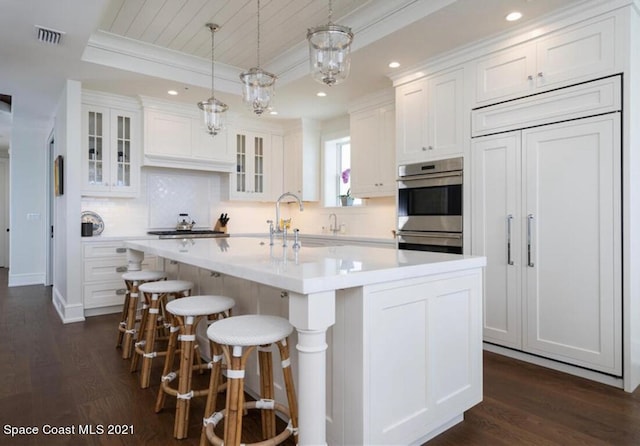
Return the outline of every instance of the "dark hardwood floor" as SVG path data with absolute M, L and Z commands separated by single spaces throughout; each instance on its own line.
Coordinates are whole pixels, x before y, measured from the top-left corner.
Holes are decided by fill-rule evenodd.
M 153 410 L 158 385 L 144 390 L 137 386 L 137 374 L 129 373 L 129 362 L 120 358 L 120 351 L 114 348 L 118 315 L 92 317 L 81 323 L 63 325 L 51 304 L 51 288 L 39 286 L 7 288 L 7 269 L 0 269 L 0 421 L 0 445 L 198 445 L 203 400 L 193 399 L 188 440 L 172 439 L 174 403 L 168 397 L 166 410 L 157 415 Z M 484 357 L 484 401 L 466 413 L 465 421 L 429 442 L 429 446 L 458 445 L 640 445 L 640 391 L 630 394 L 611 387 L 485 352 Z M 7 433 L 10 427 L 37 427 L 41 430 L 44 425 L 65 428 L 75 427 L 76 435 L 20 435 L 13 437 Z M 80 435 L 77 428 L 81 426 L 133 425 L 134 435 Z M 246 422 L 249 432 L 246 441 L 254 441 L 258 429 L 253 416 Z M 153 368 L 152 382 L 159 382 L 161 360 Z M 208 382 L 203 375 L 201 384 Z

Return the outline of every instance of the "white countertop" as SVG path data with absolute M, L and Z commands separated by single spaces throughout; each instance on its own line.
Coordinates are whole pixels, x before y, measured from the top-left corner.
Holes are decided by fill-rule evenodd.
M 462 255 L 349 245 L 321 247 L 302 246 L 297 252 L 291 248 L 292 240 L 286 249 L 279 245 L 269 246 L 268 238 L 244 237 L 178 240 L 174 239 L 160 240 L 126 240 L 125 247 L 206 269 L 299 293 L 305 294 L 412 278 L 485 266 L 486 262 L 484 257 L 466 256 Z

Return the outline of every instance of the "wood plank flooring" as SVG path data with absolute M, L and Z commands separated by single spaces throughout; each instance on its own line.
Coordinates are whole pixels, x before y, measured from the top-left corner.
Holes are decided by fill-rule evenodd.
M 115 349 L 118 315 L 92 317 L 81 323 L 63 325 L 51 304 L 51 287 L 33 286 L 7 288 L 7 269 L 0 269 L 0 425 L 0 445 L 198 445 L 203 401 L 193 399 L 188 440 L 175 440 L 172 436 L 175 403 L 167 397 L 167 409 L 156 415 L 153 410 L 158 385 L 143 390 L 138 387 L 136 374 L 129 373 L 129 362 L 121 359 L 119 350 Z M 630 394 L 614 388 L 494 354 L 484 352 L 484 401 L 464 414 L 466 420 L 429 442 L 428 446 L 463 445 L 563 445 L 640 445 L 640 391 Z M 6 433 L 8 426 L 27 428 L 33 425 L 41 429 L 45 425 L 66 428 L 75 427 L 76 435 L 20 435 L 12 437 Z M 110 424 L 133 425 L 134 435 L 79 435 L 78 426 L 91 425 L 96 429 Z M 257 441 L 257 417 L 251 416 L 245 423 L 248 428 L 246 441 Z M 152 382 L 158 382 L 161 370 L 160 359 L 153 369 Z M 207 379 L 204 375 L 199 382 L 206 385 Z

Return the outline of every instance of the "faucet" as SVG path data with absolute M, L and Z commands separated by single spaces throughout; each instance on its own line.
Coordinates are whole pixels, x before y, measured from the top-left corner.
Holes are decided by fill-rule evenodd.
M 332 227 L 330 224 L 330 228 L 329 228 L 332 233 L 336 234 L 340 231 L 337 220 L 337 216 L 335 213 L 331 213 L 329 216 L 329 218 L 330 220 L 333 216 L 334 222 Z
M 284 192 L 276 201 L 276 232 L 280 233 L 282 230 L 280 226 L 280 203 L 283 198 L 288 196 L 294 198 L 298 202 L 300 211 L 304 210 L 303 204 L 301 200 L 298 196 L 294 194 L 289 192 Z

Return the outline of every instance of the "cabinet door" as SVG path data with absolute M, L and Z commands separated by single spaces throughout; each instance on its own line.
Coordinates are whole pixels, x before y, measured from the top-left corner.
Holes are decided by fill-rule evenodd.
M 82 153 L 83 173 L 83 190 L 97 192 L 108 192 L 110 179 L 109 128 L 110 111 L 107 107 L 91 106 L 83 106 L 83 116 L 82 120 L 83 136 L 83 149 Z
M 542 40 L 537 43 L 537 68 L 536 83 L 537 87 L 543 87 L 556 86 L 562 83 L 573 83 L 614 73 L 615 61 L 614 17 L 609 18 L 594 24 L 589 24 Z
M 463 152 L 463 120 L 464 116 L 463 107 L 463 91 L 464 73 L 462 68 L 454 71 L 433 77 L 428 80 L 428 106 L 427 111 L 428 133 L 428 155 L 440 158 L 443 155 L 449 155 Z
M 110 154 L 111 178 L 111 191 L 117 193 L 126 193 L 134 191 L 137 187 L 139 170 L 139 152 L 138 147 L 139 139 L 138 135 L 139 117 L 137 113 L 130 112 L 119 110 L 110 110 L 110 130 L 112 149 Z
M 234 161 L 235 145 L 229 144 L 228 137 L 228 129 L 220 130 L 216 136 L 210 135 L 201 119 L 192 118 L 191 123 L 193 145 L 191 155 L 196 161 L 201 160 L 214 163 L 227 163 L 232 164 Z
M 303 152 L 302 148 L 303 142 L 303 137 L 302 132 L 295 132 L 284 135 L 283 162 L 284 188 L 283 192 L 291 192 L 301 197 L 303 190 L 303 173 L 301 168 L 303 161 Z
M 165 156 L 183 158 L 191 156 L 192 121 L 190 117 L 181 115 L 150 110 L 145 110 L 144 114 L 145 124 L 145 155 Z
M 379 150 L 381 129 L 380 128 L 380 113 L 378 109 L 374 109 L 352 114 L 350 118 L 351 158 L 351 191 L 354 196 L 359 197 L 364 197 L 375 196 L 379 181 L 379 161 L 377 157 Z
M 523 131 L 523 174 L 525 178 L 523 228 L 525 232 L 525 266 L 526 314 L 523 347 L 526 351 L 607 373 L 621 376 L 621 201 L 620 122 L 618 113 L 575 121 Z
M 270 135 L 262 133 L 244 132 L 236 132 L 236 171 L 232 175 L 232 198 L 236 199 L 251 200 L 264 200 L 268 198 L 269 189 L 268 174 L 270 166 L 267 158 L 270 147 Z
M 508 97 L 521 95 L 533 90 L 535 86 L 534 77 L 536 68 L 535 59 L 536 53 L 535 44 L 523 44 L 506 50 L 500 51 L 486 58 L 482 59 L 476 63 L 476 103 L 483 105 L 488 102 L 497 102 Z
M 487 257 L 487 264 L 485 268 L 483 337 L 485 341 L 514 348 L 521 349 L 521 293 L 519 288 L 520 278 L 520 214 L 519 210 L 520 198 L 520 132 L 474 139 L 471 150 L 472 162 L 472 254 Z
M 427 121 L 426 117 L 427 103 L 427 84 L 426 80 L 419 80 L 406 85 L 396 88 L 396 141 L 397 161 L 400 163 L 418 161 L 424 158 L 427 147 Z

